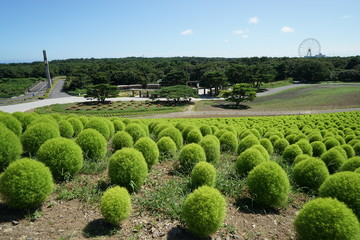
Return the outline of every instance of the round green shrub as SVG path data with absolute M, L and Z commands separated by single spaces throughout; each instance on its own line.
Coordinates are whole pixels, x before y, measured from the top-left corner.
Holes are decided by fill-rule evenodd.
M 345 161 L 341 166 L 339 170 L 340 171 L 352 171 L 352 172 L 356 170 L 356 169 L 360 167 L 360 157 L 358 156 L 354 157 L 353 157 Z
M 360 239 L 360 229 L 359 222 L 353 212 L 343 203 L 335 199 L 329 198 L 318 198 L 309 202 L 304 205 L 295 219 L 294 224 L 297 240 L 302 240 L 336 239 L 349 240 Z
M 26 114 L 24 113 L 23 117 L 22 117 L 19 119 L 17 119 L 21 122 L 23 130 L 22 130 L 24 133 L 27 128 L 31 123 L 32 122 L 38 118 L 39 118 L 39 115 L 37 113 L 33 112 L 31 113 L 26 113 Z
M 105 138 L 107 141 L 110 137 L 110 132 L 109 127 L 106 121 L 104 121 L 104 119 L 97 117 L 93 117 L 95 118 L 91 118 L 85 127 L 85 129 L 90 129 L 88 128 L 94 129 L 101 133 Z
M 52 113 L 48 115 L 50 116 L 56 120 L 58 122 L 62 120 L 62 116 L 58 113 Z
M 54 184 L 50 170 L 42 163 L 31 159 L 24 158 L 12 162 L 0 176 L 0 193 L 1 197 L 9 207 L 17 209 L 33 209 L 39 207 L 48 197 L 53 192 Z
M 321 159 L 324 161 L 328 168 L 330 173 L 333 173 L 337 171 L 345 161 L 346 160 L 345 158 L 338 150 L 334 149 L 330 149 L 323 154 L 321 155 Z
M 75 117 L 70 117 L 72 118 L 68 118 L 67 121 L 68 121 L 72 124 L 74 132 L 74 136 L 78 136 L 84 128 L 84 126 L 82 122 L 82 121 Z
M 125 131 L 131 135 L 133 139 L 134 142 L 136 142 L 139 138 L 147 136 L 146 135 L 146 133 L 144 129 L 140 124 L 135 123 L 131 123 L 126 126 Z
M 152 132 L 154 133 L 154 135 L 158 137 L 159 133 L 165 129 L 169 128 L 173 128 L 175 127 L 171 124 L 167 123 L 158 123 L 154 128 Z
M 0 123 L 0 172 L 2 172 L 9 164 L 10 163 L 19 158 L 22 152 L 22 145 L 20 140 L 18 136 L 12 131 L 7 128 L 4 124 Z
M 192 130 L 197 129 L 199 129 L 195 126 L 193 125 L 189 125 L 185 127 L 182 131 L 182 136 L 185 141 L 187 138 L 188 133 Z
M 202 161 L 204 162 L 198 162 L 194 167 L 191 173 L 191 185 L 195 188 L 205 185 L 212 187 L 216 186 L 215 185 L 216 179 L 216 172 L 215 167 L 210 163 L 206 162 Z
M 159 159 L 163 160 L 165 159 L 169 159 L 174 157 L 177 151 L 177 147 L 174 141 L 170 137 L 164 136 L 157 141 L 157 146 L 159 150 Z
M 340 146 L 336 146 L 331 149 L 334 149 L 338 151 L 342 154 L 346 161 L 348 159 L 347 154 L 347 152 Z
M 114 125 L 115 132 L 122 131 L 124 130 L 126 126 L 125 125 L 120 119 L 117 119 L 112 121 Z
M 42 115 L 36 119 L 29 124 L 28 127 L 32 126 L 38 123 L 47 123 L 57 127 L 58 129 L 58 122 L 53 118 L 49 115 Z
M 333 137 L 328 137 L 330 138 L 327 138 L 324 142 L 325 145 L 327 150 L 331 149 L 332 147 L 339 146 L 340 144 L 340 143 L 337 139 Z
M 220 149 L 220 145 L 219 141 L 217 137 L 213 135 L 206 135 L 199 144 L 204 150 L 206 157 L 206 161 L 213 164 L 217 164 L 219 162 L 220 158 L 221 151 Z
M 311 145 L 308 140 L 304 139 L 302 139 L 295 143 L 301 148 L 301 149 L 303 153 L 308 155 L 311 156 L 313 155 L 313 150 Z
M 281 137 L 277 135 L 271 135 L 271 136 L 267 138 L 271 141 L 272 145 L 274 145 L 277 140 L 281 139 Z
M 37 153 L 37 159 L 43 163 L 50 168 L 52 174 L 55 179 L 62 180 L 72 176 L 76 173 L 82 168 L 83 164 L 83 158 L 82 149 L 72 140 L 60 137 L 47 140 L 45 143 L 41 145 Z
M 228 132 L 223 133 L 219 140 L 220 142 L 221 153 L 222 152 L 229 152 L 234 154 L 237 152 L 238 142 L 237 136 L 232 132 L 228 131 Z
M 297 156 L 296 157 L 294 160 L 293 165 L 295 165 L 300 162 L 309 158 L 310 156 L 306 154 L 301 154 Z
M 360 140 L 358 139 L 355 139 L 351 140 L 348 144 L 353 147 L 358 143 L 360 143 Z
M 192 144 L 185 145 L 180 152 L 179 159 L 180 166 L 183 171 L 186 172 L 190 172 L 192 169 L 196 164 L 197 163 L 201 161 L 206 161 L 206 156 L 204 150 L 200 145 L 195 143 L 190 143 Z
M 260 141 L 260 143 L 267 151 L 269 155 L 273 154 L 274 150 L 272 142 L 268 139 L 266 138 L 262 138 Z
M 270 156 L 267 151 L 263 146 L 259 144 L 256 144 L 254 145 L 250 148 L 254 148 L 256 149 L 262 154 L 265 159 L 266 160 L 270 160 Z
M 102 159 L 106 155 L 107 149 L 107 144 L 106 140 L 103 135 L 96 130 L 94 129 L 85 129 L 76 137 L 75 141 L 81 148 L 83 152 L 84 157 L 89 159 L 94 160 Z
M 199 129 L 195 129 L 191 130 L 187 135 L 186 140 L 187 143 L 199 143 L 202 139 L 203 137 Z
M 351 158 L 355 156 L 355 152 L 353 148 L 353 147 L 348 144 L 343 144 L 342 146 L 341 144 L 341 149 L 342 147 L 345 151 L 347 156 L 347 158 Z
M 353 146 L 353 150 L 355 151 L 355 155 L 358 156 L 360 156 L 360 141 Z
M 236 161 L 235 166 L 237 173 L 238 173 L 243 176 L 247 176 L 250 171 L 256 166 L 266 161 L 266 160 L 259 150 L 255 149 L 257 148 L 250 147 L 240 154 Z
M 239 142 L 238 149 L 237 153 L 240 154 L 247 149 L 256 144 L 260 144 L 259 140 L 258 139 L 255 135 L 251 134 L 245 137 Z
M 311 144 L 313 151 L 313 156 L 315 157 L 319 157 L 324 153 L 326 152 L 326 147 L 324 143 L 320 141 L 314 141 L 316 142 L 312 142 Z
M 211 135 L 213 132 L 210 126 L 208 125 L 201 125 L 200 128 L 200 130 L 202 134 L 202 136 Z
M 288 196 L 290 192 L 290 185 L 289 180 L 284 170 L 275 162 L 267 161 L 256 166 L 249 172 L 247 182 L 249 189 L 250 194 L 254 199 L 265 207 L 282 207 L 287 204 Z
M 115 186 L 106 190 L 101 198 L 100 203 L 100 207 L 101 213 L 107 222 L 114 225 L 118 225 L 122 221 L 129 217 L 132 209 L 131 204 L 131 200 L 130 195 L 126 188 Z
M 336 198 L 340 201 L 344 202 L 348 207 L 352 209 L 355 214 L 359 219 L 360 215 L 360 174 L 352 172 L 347 171 L 343 172 L 339 172 L 334 174 L 327 178 L 325 182 L 321 186 L 319 189 L 319 195 L 322 197 L 329 197 Z
M 215 232 L 222 226 L 224 219 L 226 211 L 226 203 L 225 199 L 217 189 L 207 186 L 201 186 L 187 196 L 182 208 L 182 216 L 184 221 L 186 225 L 193 234 L 199 237 L 206 237 Z
M 274 152 L 280 155 L 282 155 L 285 149 L 290 145 L 288 141 L 284 138 L 277 140 L 274 144 Z
M 290 145 L 294 144 L 297 140 L 297 135 L 295 134 L 290 134 L 286 136 L 286 140 L 290 143 L 288 144 L 292 144 Z
M 317 191 L 320 186 L 326 179 L 329 175 L 329 172 L 325 164 L 322 160 L 316 158 L 310 157 L 295 165 L 293 169 L 293 178 L 297 185 L 301 187 L 305 187 L 309 189 Z
M 228 131 L 225 129 L 221 129 L 215 132 L 215 136 L 219 139 L 222 135 L 223 134 Z
M 282 156 L 284 159 L 285 160 L 290 163 L 293 163 L 295 159 L 298 155 L 303 154 L 302 149 L 296 144 L 292 144 L 285 148 L 284 152 L 283 152 Z
M 50 123 L 41 122 L 36 124 L 29 126 L 22 136 L 21 139 L 22 144 L 25 152 L 27 152 L 32 155 L 36 154 L 36 153 L 41 145 L 49 139 L 57 137 L 60 137 L 60 133 L 58 127 L 58 126 L 51 125 Z
M 74 130 L 72 124 L 67 120 L 62 120 L 57 124 L 59 124 L 60 136 L 67 138 L 70 138 L 74 136 Z
M 116 184 L 126 188 L 130 191 L 137 191 L 143 184 L 148 174 L 148 167 L 146 162 L 141 152 L 135 149 L 131 148 L 123 148 L 115 152 L 110 158 L 108 170 L 108 174 L 110 179 L 113 184 Z
M 177 147 L 177 149 L 181 149 L 183 145 L 183 138 L 182 134 L 179 129 L 172 127 L 168 128 L 166 128 L 161 131 L 158 135 L 158 139 L 159 139 L 166 136 L 172 138 L 172 139 L 175 143 Z
M 86 116 L 82 116 L 78 117 L 78 120 L 80 120 L 83 126 L 87 126 L 86 125 L 89 121 L 88 117 Z
M 148 137 L 142 137 L 135 143 L 133 147 L 142 153 L 145 159 L 149 169 L 155 164 L 158 163 L 159 159 L 159 150 L 156 143 L 150 138 Z
M 15 117 L 8 113 L 2 112 L 0 112 L 0 123 L 3 123 L 7 128 L 13 132 L 19 137 L 21 136 L 22 132 L 22 125 L 20 121 Z
M 106 123 L 109 130 L 110 137 L 109 138 L 113 137 L 115 133 L 115 128 L 113 122 L 106 118 L 102 118 L 103 122 L 104 120 L 105 122 Z
M 322 141 L 323 139 L 323 138 L 320 133 L 314 133 L 310 135 L 308 140 L 309 140 L 310 143 L 317 141 Z
M 114 151 L 120 150 L 121 149 L 125 147 L 132 147 L 134 144 L 134 142 L 130 134 L 124 131 L 118 131 L 114 136 L 112 140 L 112 147 Z

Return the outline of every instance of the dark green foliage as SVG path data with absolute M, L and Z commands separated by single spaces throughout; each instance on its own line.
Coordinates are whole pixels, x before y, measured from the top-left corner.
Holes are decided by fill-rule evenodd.
M 325 144 L 327 150 L 331 149 L 332 147 L 339 146 L 340 144 L 340 143 L 336 138 L 330 137 L 328 138 L 324 141 L 324 145 Z
M 22 125 L 20 121 L 15 117 L 8 113 L 2 112 L 0 110 L 0 123 L 3 123 L 8 129 L 12 131 L 19 137 L 21 136 L 22 132 Z
M 353 145 L 353 149 L 355 152 L 356 156 L 360 156 L 360 140 L 359 142 Z
M 183 205 L 182 216 L 185 223 L 187 227 L 192 233 L 199 237 L 206 237 L 215 232 L 222 226 L 224 219 L 226 211 L 226 203 L 225 199 L 217 189 L 207 186 L 202 186 L 197 189 L 193 192 L 188 195 Z
M 340 171 L 354 171 L 358 168 L 360 167 L 360 157 L 358 156 L 354 157 L 353 157 L 345 161 L 341 166 L 339 170 Z
M 288 198 L 290 191 L 290 185 L 289 180 L 284 170 L 275 162 L 268 161 L 258 165 L 251 170 L 248 175 L 247 183 L 249 188 L 249 192 L 254 199 L 265 207 L 282 207 L 286 206 Z
M 245 83 L 239 83 L 232 86 L 232 90 L 227 90 L 222 91 L 221 96 L 225 98 L 226 98 L 227 101 L 235 102 L 236 106 L 239 106 L 241 102 L 248 101 L 253 101 L 256 97 L 256 89 L 251 86 L 251 84 Z
M 67 120 L 63 120 L 59 121 L 59 124 L 60 136 L 67 138 L 72 138 L 74 135 L 74 130 L 72 124 Z
M 97 98 L 98 101 L 104 103 L 106 98 L 116 97 L 118 94 L 118 88 L 115 86 L 103 83 L 95 85 L 93 85 L 88 87 L 86 93 L 87 94 L 83 97 L 89 98 L 87 97 L 92 97 Z
M 195 129 L 191 130 L 187 135 L 186 140 L 187 143 L 199 143 L 202 139 L 203 137 L 199 129 Z
M 353 212 L 343 203 L 335 199 L 329 198 L 318 198 L 305 204 L 296 217 L 294 224 L 298 240 L 304 240 L 335 239 L 348 240 L 360 239 L 360 229 L 359 222 Z
M 196 188 L 205 185 L 212 187 L 216 186 L 215 185 L 216 179 L 216 170 L 214 166 L 210 163 L 206 162 L 202 161 L 204 162 L 198 162 L 194 167 L 191 173 L 191 184 L 193 188 Z
M 329 197 L 336 198 L 340 201 L 344 202 L 349 208 L 351 208 L 358 218 L 360 217 L 360 174 L 352 172 L 346 171 L 344 172 L 339 172 L 334 174 L 327 178 L 327 180 L 323 183 L 319 189 L 319 195 L 322 197 Z
M 157 143 L 157 146 L 159 150 L 159 159 L 163 160 L 164 159 L 170 159 L 174 157 L 176 153 L 177 149 L 177 147 L 175 143 L 172 139 L 172 138 L 166 136 L 161 138 L 160 138 Z
M 274 144 L 274 152 L 280 155 L 282 155 L 285 149 L 290 145 L 288 141 L 284 138 L 277 140 Z
M 114 151 L 122 149 L 124 147 L 132 147 L 134 143 L 134 142 L 130 134 L 124 131 L 118 131 L 114 136 L 112 140 L 112 147 Z
M 125 129 L 126 125 L 119 119 L 114 119 L 116 120 L 112 120 L 113 124 L 114 124 L 115 132 L 122 131 Z
M 73 117 L 69 118 L 66 120 L 68 121 L 72 124 L 74 132 L 74 136 L 78 136 L 84 128 L 84 126 L 81 120 L 77 118 Z
M 273 154 L 274 150 L 272 143 L 269 139 L 265 138 L 262 138 L 260 141 L 260 143 L 267 151 L 269 155 Z
M 317 141 L 322 141 L 323 139 L 323 138 L 320 133 L 314 133 L 310 135 L 308 140 L 309 140 L 310 143 Z
M 94 129 L 85 129 L 79 134 L 75 140 L 75 141 L 81 148 L 83 152 L 84 157 L 93 160 L 97 160 L 101 159 L 106 155 L 107 149 L 107 144 L 106 140 L 103 135 L 96 130 Z
M 111 137 L 110 132 L 108 125 L 104 119 L 96 117 L 93 118 L 91 118 L 85 127 L 85 129 L 90 129 L 88 128 L 94 129 L 101 133 L 105 138 L 107 140 Z
M 100 207 L 101 213 L 107 222 L 114 225 L 118 225 L 122 221 L 129 217 L 131 212 L 131 199 L 129 194 L 126 188 L 115 186 L 106 190 L 101 198 L 100 203 Z
M 346 160 L 345 158 L 338 150 L 334 149 L 330 149 L 323 154 L 321 155 L 321 159 L 324 161 L 328 168 L 331 174 L 337 171 L 345 161 Z
M 193 168 L 197 163 L 202 161 L 206 161 L 206 156 L 204 150 L 200 145 L 195 143 L 190 143 L 192 144 L 185 145 L 180 152 L 179 159 L 180 166 L 183 171 L 187 172 L 191 172 Z
M 258 149 L 252 147 L 245 150 L 245 151 L 240 154 L 236 162 L 235 166 L 237 173 L 238 173 L 242 176 L 247 176 L 250 171 L 256 166 L 266 161 L 266 160 L 259 150 Z
M 303 153 L 308 155 L 311 156 L 313 155 L 313 150 L 311 145 L 308 140 L 302 139 L 295 143 L 301 148 L 301 149 Z
M 259 140 L 258 139 L 255 135 L 251 134 L 242 139 L 239 143 L 238 150 L 238 154 L 240 154 L 248 148 L 256 144 L 260 144 Z
M 303 154 L 302 149 L 296 144 L 292 144 L 285 148 L 284 152 L 283 152 L 282 156 L 284 159 L 285 160 L 290 163 L 293 163 L 294 160 L 298 155 Z
M 233 132 L 227 131 L 219 138 L 220 144 L 221 152 L 228 152 L 234 154 L 236 154 L 238 145 L 238 141 L 237 137 Z
M 18 136 L 12 131 L 7 128 L 1 123 L 0 124 L 0 172 L 1 172 L 13 161 L 19 158 L 22 152 L 22 145 L 20 140 Z
M 45 164 L 51 171 L 54 178 L 60 180 L 66 179 L 71 177 L 81 169 L 83 165 L 83 158 L 82 149 L 72 140 L 60 137 L 47 140 L 44 144 L 41 145 L 37 153 L 37 159 Z
M 182 100 L 186 101 L 190 101 L 192 97 L 197 97 L 198 95 L 196 89 L 194 89 L 188 86 L 184 85 L 176 85 L 174 86 L 164 87 L 156 91 L 152 94 L 153 98 L 153 99 L 160 98 L 165 98 L 169 100 L 172 100 L 176 104 Z
M 52 125 L 49 123 L 42 122 L 29 126 L 22 136 L 21 139 L 22 144 L 25 152 L 27 152 L 32 155 L 36 154 L 36 153 L 41 145 L 49 139 L 57 137 L 60 137 L 60 133 L 57 125 Z
M 199 144 L 204 150 L 206 157 L 206 161 L 215 165 L 219 162 L 220 158 L 220 144 L 218 138 L 213 135 L 206 135 Z
M 136 149 L 142 153 L 145 159 L 149 169 L 155 164 L 158 163 L 159 157 L 159 150 L 156 143 L 150 138 L 148 137 L 142 137 L 144 138 L 140 138 L 134 145 L 134 149 Z
M 108 174 L 110 179 L 113 184 L 116 184 L 126 188 L 130 191 L 136 191 L 140 189 L 144 182 L 147 176 L 148 172 L 148 167 L 146 162 L 141 152 L 135 149 L 129 148 L 123 148 L 115 152 L 110 158 L 108 170 Z
M 309 189 L 317 191 L 320 186 L 326 179 L 329 175 L 328 169 L 327 168 L 325 164 L 322 160 L 311 157 L 309 157 L 309 158 L 302 161 L 295 165 L 293 169 L 293 178 L 297 185 L 301 187 L 305 187 Z
M 347 155 L 347 158 L 351 158 L 355 156 L 355 152 L 353 148 L 353 147 L 348 144 L 344 144 L 340 146 L 345 150 L 345 151 Z
M 136 142 L 139 138 L 147 136 L 145 131 L 141 125 L 136 123 L 131 123 L 126 126 L 125 131 L 131 135 L 133 139 L 134 142 Z
M 31 159 L 24 158 L 12 162 L 4 172 L 0 176 L 0 193 L 1 197 L 9 207 L 17 209 L 34 209 L 40 206 L 48 197 L 53 192 L 54 184 L 50 170 L 42 163 Z
M 324 153 L 326 152 L 326 147 L 324 143 L 320 141 L 314 141 L 316 142 L 312 142 L 311 144 L 313 151 L 313 156 L 315 157 L 319 157 Z

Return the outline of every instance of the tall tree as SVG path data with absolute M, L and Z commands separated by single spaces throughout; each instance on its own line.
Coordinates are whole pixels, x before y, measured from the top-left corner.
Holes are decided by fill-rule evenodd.
M 97 98 L 98 101 L 102 103 L 104 103 L 106 98 L 112 97 L 116 97 L 118 95 L 118 91 L 117 87 L 112 85 L 106 84 L 99 84 L 91 86 L 90 86 L 87 90 L 85 97 L 85 98 L 92 97 Z
M 219 93 L 219 89 L 227 85 L 227 78 L 224 72 L 214 71 L 211 71 L 207 72 L 202 76 L 200 81 L 200 85 L 206 88 L 209 88 L 210 90 L 211 96 L 212 94 L 212 88 L 215 88 L 215 95 L 218 95 Z
M 253 85 L 246 83 L 245 83 L 234 84 L 231 90 L 225 90 L 221 92 L 221 96 L 225 98 L 226 98 L 227 101 L 235 102 L 235 103 L 237 107 L 239 106 L 241 102 L 249 101 L 253 101 L 255 99 L 256 95 L 256 89 L 251 86 Z

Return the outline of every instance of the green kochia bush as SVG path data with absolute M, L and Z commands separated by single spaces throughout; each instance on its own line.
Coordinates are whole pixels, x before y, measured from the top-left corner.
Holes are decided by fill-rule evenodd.
M 275 153 L 278 153 L 276 154 L 282 155 L 287 146 L 289 146 L 289 142 L 284 138 L 277 140 L 274 144 L 274 149 Z
M 159 155 L 159 151 L 157 145 L 151 138 L 147 137 L 142 137 L 135 143 L 134 148 L 135 149 L 136 149 L 142 153 L 146 161 L 149 168 L 150 169 L 154 164 L 158 163 Z
M 63 137 L 68 138 L 70 138 L 74 136 L 74 129 L 72 125 L 69 121 L 65 120 L 61 120 L 58 124 L 59 124 L 60 135 Z
M 206 161 L 213 164 L 217 164 L 219 162 L 220 158 L 220 146 L 219 141 L 216 136 L 212 135 L 206 135 L 199 144 L 204 150 L 206 157 Z
M 32 155 L 36 153 L 41 145 L 49 139 L 57 137 L 60 137 L 60 133 L 58 127 L 50 124 L 41 122 L 28 127 L 26 131 L 24 133 L 21 138 L 21 141 L 23 145 L 24 151 L 29 153 Z
M 42 163 L 31 159 L 24 158 L 12 162 L 4 172 L 0 176 L 0 193 L 1 197 L 9 207 L 17 209 L 33 209 L 39 207 L 48 197 L 53 192 L 54 184 L 50 170 Z
M 19 137 L 21 136 L 22 130 L 22 125 L 19 120 L 15 117 L 8 113 L 0 112 L 0 123 L 3 123 L 8 129 L 12 131 Z
M 126 126 L 125 125 L 120 119 L 115 119 L 113 120 L 112 120 L 114 127 L 115 132 L 122 131 L 124 130 Z
M 248 177 L 247 183 L 249 188 L 249 192 L 254 199 L 265 207 L 284 207 L 287 203 L 288 196 L 290 192 L 290 185 L 289 180 L 284 170 L 275 162 L 268 161 L 257 165 L 254 169 L 249 172 Z
M 210 135 L 213 133 L 211 127 L 208 125 L 201 125 L 200 128 L 200 130 L 203 136 Z
M 162 130 L 158 135 L 158 139 L 159 139 L 166 136 L 172 138 L 172 139 L 176 145 L 178 150 L 179 149 L 182 148 L 183 144 L 183 138 L 182 134 L 179 129 L 173 127 L 169 127 Z
M 256 166 L 266 161 L 266 160 L 263 156 L 260 151 L 255 148 L 252 147 L 245 150 L 245 151 L 240 154 L 236 162 L 235 166 L 237 173 L 238 173 L 243 176 L 247 176 L 248 172 L 249 172 Z
M 346 172 L 339 172 L 331 176 L 323 183 L 319 189 L 319 195 L 322 197 L 329 197 L 336 198 L 341 201 L 345 203 L 349 208 L 351 208 L 358 218 L 360 217 L 360 174 L 352 172 Z
M 216 179 L 216 171 L 214 166 L 210 163 L 202 161 L 196 164 L 191 173 L 191 185 L 195 188 L 200 187 L 198 186 L 206 185 L 212 187 L 216 186 L 215 185 Z
M 296 217 L 294 224 L 297 239 L 302 240 L 336 239 L 347 240 L 351 240 L 360 239 L 360 227 L 359 222 L 353 212 L 343 203 L 335 199 L 329 198 L 318 198 L 305 204 Z
M 313 155 L 313 150 L 311 145 L 308 140 L 304 139 L 299 140 L 296 144 L 301 148 L 301 149 L 303 153 L 308 155 L 311 156 Z
M 105 138 L 107 140 L 109 139 L 111 135 L 110 132 L 108 125 L 104 119 L 97 117 L 93 117 L 95 118 L 91 118 L 85 127 L 85 129 L 90 129 L 88 128 L 94 129 L 101 133 Z
M 175 143 L 170 137 L 165 136 L 161 138 L 160 138 L 157 143 L 157 146 L 159 150 L 159 159 L 162 159 L 160 160 L 171 158 L 175 156 L 177 149 L 177 147 Z
M 7 128 L 1 123 L 0 124 L 0 172 L 6 168 L 7 167 L 9 163 L 19 158 L 22 152 L 22 145 L 20 141 L 20 140 L 16 134 Z
M 357 157 L 353 157 L 345 161 L 341 166 L 339 170 L 342 171 L 354 171 L 358 168 L 360 167 L 360 158 L 358 155 Z
M 217 189 L 207 186 L 202 186 L 197 189 L 193 192 L 188 195 L 183 205 L 182 212 L 182 216 L 184 221 L 186 225 L 193 234 L 199 237 L 206 237 L 215 232 L 222 226 L 226 211 L 226 203 L 225 199 Z
M 351 158 L 355 156 L 355 152 L 353 148 L 353 147 L 348 144 L 345 144 L 341 145 L 341 148 L 344 149 L 347 155 L 347 158 Z
M 219 138 L 221 150 L 223 152 L 229 152 L 234 154 L 237 152 L 238 142 L 237 137 L 233 132 L 229 131 L 227 131 Z
M 69 118 L 66 120 L 68 121 L 72 124 L 74 132 L 74 136 L 75 136 L 79 135 L 84 128 L 84 126 L 82 122 L 79 118 L 73 117 Z
M 285 148 L 284 152 L 283 152 L 282 156 L 284 159 L 285 160 L 290 163 L 293 163 L 294 160 L 298 155 L 303 154 L 302 149 L 296 144 L 292 144 Z
M 104 157 L 105 157 L 107 150 L 107 144 L 106 140 L 103 135 L 96 130 L 94 129 L 85 129 L 79 134 L 75 140 L 75 141 L 81 148 L 83 152 L 85 158 L 88 158 L 94 160 L 100 159 Z
M 336 146 L 340 146 L 340 143 L 336 138 L 330 137 L 326 139 L 323 140 L 325 140 L 324 143 L 326 147 L 327 150 L 331 149 L 331 148 Z
M 192 130 L 187 134 L 186 141 L 188 143 L 199 143 L 202 139 L 203 137 L 199 129 L 198 130 L 197 128 Z
M 139 138 L 147 136 L 146 135 L 146 133 L 144 129 L 140 124 L 135 123 L 131 123 L 126 126 L 125 131 L 129 133 L 132 137 L 134 142 L 136 142 Z
M 108 170 L 108 174 L 110 179 L 113 184 L 117 184 L 121 186 L 126 187 L 130 191 L 137 191 L 143 184 L 147 176 L 148 172 L 148 167 L 146 162 L 141 152 L 135 149 L 129 148 L 124 148 L 119 150 L 112 155 L 110 159 Z
M 328 168 L 330 173 L 333 173 L 337 171 L 345 161 L 346 160 L 345 158 L 338 150 L 334 149 L 330 149 L 323 154 L 321 155 L 321 159 L 324 161 Z
M 295 165 L 300 162 L 309 158 L 310 156 L 306 154 L 301 154 L 299 155 L 295 158 L 295 159 L 293 163 Z
M 124 147 L 132 147 L 134 143 L 134 142 L 130 134 L 124 131 L 118 131 L 114 136 L 112 140 L 112 147 L 114 151 L 122 149 Z
M 315 157 L 319 157 L 324 153 L 326 152 L 326 147 L 324 143 L 320 141 L 314 141 L 316 142 L 312 142 L 311 145 L 313 149 L 313 156 Z
M 268 154 L 271 154 L 269 155 L 273 154 L 274 150 L 273 146 L 270 140 L 266 138 L 262 138 L 260 141 L 260 144 L 267 150 Z
M 191 143 L 183 147 L 181 151 L 180 150 L 179 160 L 181 169 L 186 172 L 190 172 L 192 169 L 196 164 L 197 163 L 202 161 L 206 161 L 206 156 L 204 150 L 200 145 L 195 143 Z
M 72 140 L 60 137 L 47 140 L 44 144 L 42 144 L 37 153 L 38 160 L 42 162 L 51 169 L 52 174 L 55 179 L 63 180 L 65 178 L 71 177 L 81 169 L 83 165 L 83 158 L 82 149 Z
M 131 212 L 131 199 L 129 194 L 126 188 L 115 186 L 106 190 L 101 198 L 100 203 L 100 209 L 103 216 L 107 222 L 114 225 L 118 225 L 121 221 L 129 217 Z
M 256 144 L 260 144 L 259 140 L 258 139 L 255 135 L 251 134 L 243 138 L 239 143 L 238 150 L 238 154 L 239 154 L 252 146 Z
M 304 187 L 317 191 L 321 184 L 326 180 L 329 175 L 328 169 L 323 161 L 319 159 L 311 157 L 307 159 L 302 161 L 295 165 L 293 169 L 293 176 L 294 180 L 299 186 Z

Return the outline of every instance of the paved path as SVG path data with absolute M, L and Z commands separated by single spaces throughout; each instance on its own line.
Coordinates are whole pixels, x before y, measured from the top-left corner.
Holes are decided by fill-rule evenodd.
M 62 91 L 63 85 L 64 87 L 65 79 L 60 79 L 57 83 L 53 88 L 52 92 L 50 93 L 48 98 L 52 99 L 55 98 L 59 98 L 70 97 L 72 96 Z

